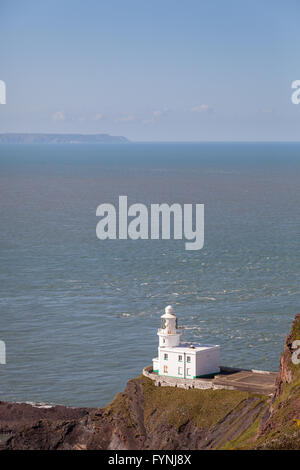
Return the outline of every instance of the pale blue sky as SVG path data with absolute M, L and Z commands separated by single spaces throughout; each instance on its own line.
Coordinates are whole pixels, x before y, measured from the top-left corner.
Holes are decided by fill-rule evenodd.
M 246 140 L 300 140 L 300 107 L 291 103 L 291 82 L 300 78 L 300 30 L 299 26 L 300 4 L 298 0 L 186 0 L 84 0 L 0 0 L 0 79 L 7 83 L 7 105 L 0 105 L 0 132 L 61 132 L 106 133 L 125 136 L 133 140 L 159 141 Z

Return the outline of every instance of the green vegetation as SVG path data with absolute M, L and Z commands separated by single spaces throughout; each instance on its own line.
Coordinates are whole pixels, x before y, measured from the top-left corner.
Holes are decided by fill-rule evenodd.
M 116 416 L 121 416 L 123 421 L 127 427 L 134 427 L 134 425 L 131 414 L 130 405 L 130 397 L 125 393 L 119 393 L 110 404 L 105 407 L 106 414 L 110 421 L 114 420 Z
M 242 432 L 234 439 L 229 441 L 224 445 L 221 448 L 221 450 L 234 450 L 251 449 L 251 445 L 257 434 L 259 427 L 261 419 L 260 415 L 246 430 Z
M 255 395 L 247 392 L 227 390 L 200 390 L 196 389 L 188 390 L 172 387 L 156 387 L 151 380 L 141 375 L 137 380 L 143 388 L 143 394 L 145 398 L 144 407 L 144 415 L 145 423 L 152 431 L 157 428 L 162 424 L 168 424 L 175 427 L 178 430 L 191 420 L 198 427 L 202 429 L 211 429 L 219 422 L 225 418 L 231 411 L 239 407 L 243 408 L 243 403 Z M 257 395 L 257 402 L 261 400 L 261 396 Z
M 170 426 L 178 432 L 182 432 L 184 426 L 190 423 L 204 431 L 214 432 L 225 419 L 229 420 L 218 439 L 220 443 L 219 448 L 235 448 L 255 437 L 259 423 L 259 414 L 269 397 L 242 391 L 224 390 L 203 390 L 193 389 L 189 390 L 172 387 L 156 387 L 151 379 L 142 375 L 129 381 L 128 386 L 124 393 L 118 394 L 115 398 L 104 410 L 109 421 L 119 420 L 129 428 L 138 428 L 136 417 L 136 410 L 132 409 L 136 403 L 138 389 L 142 398 L 141 411 L 146 429 L 148 434 L 159 432 L 162 426 Z M 252 416 L 255 422 L 252 421 Z

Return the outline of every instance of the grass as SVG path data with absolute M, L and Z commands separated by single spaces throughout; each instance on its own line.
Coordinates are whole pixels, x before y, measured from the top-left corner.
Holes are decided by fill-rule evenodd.
M 202 430 L 212 430 L 234 410 L 236 413 L 228 429 L 229 433 L 235 429 L 239 430 L 240 424 L 239 419 L 243 414 L 245 408 L 247 414 L 268 398 L 261 395 L 243 391 L 223 390 L 206 390 L 192 389 L 188 390 L 172 387 L 156 387 L 152 380 L 142 375 L 132 381 L 142 388 L 143 400 L 144 423 L 149 433 L 159 430 L 161 426 L 168 425 L 175 428 L 177 432 L 181 431 L 183 426 L 190 422 Z M 120 393 L 115 398 L 106 408 L 106 416 L 111 420 L 118 418 L 129 428 L 136 427 L 131 410 L 132 397 L 125 393 Z M 252 438 L 256 432 L 258 425 L 253 425 L 236 439 L 228 444 L 229 449 Z M 251 406 L 249 406 L 249 399 L 252 399 Z
M 122 416 L 122 420 L 128 428 L 134 427 L 134 423 L 132 419 L 130 408 L 130 400 L 129 396 L 124 393 L 119 393 L 109 405 L 107 405 L 105 409 L 107 417 L 112 421 L 116 416 Z
M 196 389 L 188 390 L 172 387 L 156 387 L 150 379 L 141 376 L 137 379 L 142 386 L 145 399 L 144 408 L 144 415 L 145 423 L 152 430 L 156 429 L 162 424 L 168 424 L 175 427 L 178 430 L 190 421 L 191 421 L 199 428 L 208 430 L 212 428 L 238 406 L 243 406 L 243 402 L 254 395 L 243 391 L 221 390 L 200 390 Z M 261 400 L 260 395 L 258 400 Z
M 251 444 L 255 438 L 257 434 L 259 427 L 261 419 L 259 415 L 255 420 L 246 430 L 238 435 L 235 439 L 228 441 L 225 445 L 221 447 L 221 450 L 234 450 L 238 449 L 239 450 L 251 448 Z

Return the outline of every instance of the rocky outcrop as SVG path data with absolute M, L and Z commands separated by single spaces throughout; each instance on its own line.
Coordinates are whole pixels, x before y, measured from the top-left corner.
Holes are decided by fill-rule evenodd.
M 11 449 L 49 449 L 66 448 L 71 447 L 78 442 L 78 437 L 82 430 L 81 423 L 84 423 L 90 412 L 89 408 L 73 408 L 62 406 L 53 406 L 41 404 L 13 403 L 0 402 L 0 449 L 10 448 Z
M 233 390 L 188 390 L 172 387 L 155 387 L 152 380 L 142 375 L 129 381 L 123 393 L 118 394 L 106 408 L 96 409 L 82 408 L 78 409 L 56 406 L 48 408 L 37 405 L 0 403 L 0 435 L 2 439 L 0 445 L 2 449 L 110 449 L 114 450 L 147 449 L 238 449 L 273 449 L 300 448 L 300 396 L 300 365 L 293 364 L 291 346 L 293 341 L 300 338 L 300 315 L 297 315 L 286 341 L 281 359 L 275 394 L 273 398 L 255 393 Z
M 277 377 L 276 386 L 276 391 L 267 413 L 262 421 L 256 441 L 255 448 L 270 449 L 300 449 L 300 364 L 294 364 L 292 359 L 294 352 L 292 345 L 295 340 L 300 340 L 300 314 L 297 314 L 292 325 L 291 332 L 287 335 L 282 355 L 280 361 L 280 369 Z
M 276 389 L 275 398 L 278 398 L 282 392 L 284 385 L 293 382 L 300 373 L 298 370 L 299 366 L 296 368 L 292 361 L 292 355 L 294 354 L 294 350 L 292 347 L 293 342 L 296 340 L 300 340 L 300 313 L 296 315 L 292 326 L 291 331 L 287 336 L 284 346 L 283 352 L 280 359 L 280 367 L 276 383 Z

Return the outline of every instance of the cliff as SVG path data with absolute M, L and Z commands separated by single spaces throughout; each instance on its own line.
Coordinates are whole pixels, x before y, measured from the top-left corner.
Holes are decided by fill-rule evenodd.
M 300 315 L 296 315 L 291 332 L 287 337 L 281 359 L 275 394 L 273 398 L 255 393 L 229 390 L 189 390 L 165 387 L 156 387 L 149 378 L 142 376 L 129 381 L 123 393 L 118 394 L 107 407 L 99 409 L 75 409 L 64 407 L 41 408 L 26 404 L 16 404 L 0 403 L 0 436 L 2 432 L 2 449 L 151 449 L 300 449 L 300 429 L 298 421 L 300 417 L 300 365 L 293 364 L 291 346 L 293 341 L 300 338 Z
M 292 356 L 295 351 L 292 347 L 293 342 L 300 339 L 300 314 L 297 314 L 293 323 L 290 334 L 287 335 L 282 355 L 280 361 L 280 367 L 276 384 L 276 392 L 267 413 L 262 422 L 257 439 L 255 444 L 255 448 L 264 449 L 300 449 L 300 364 L 294 364 L 292 360 Z

